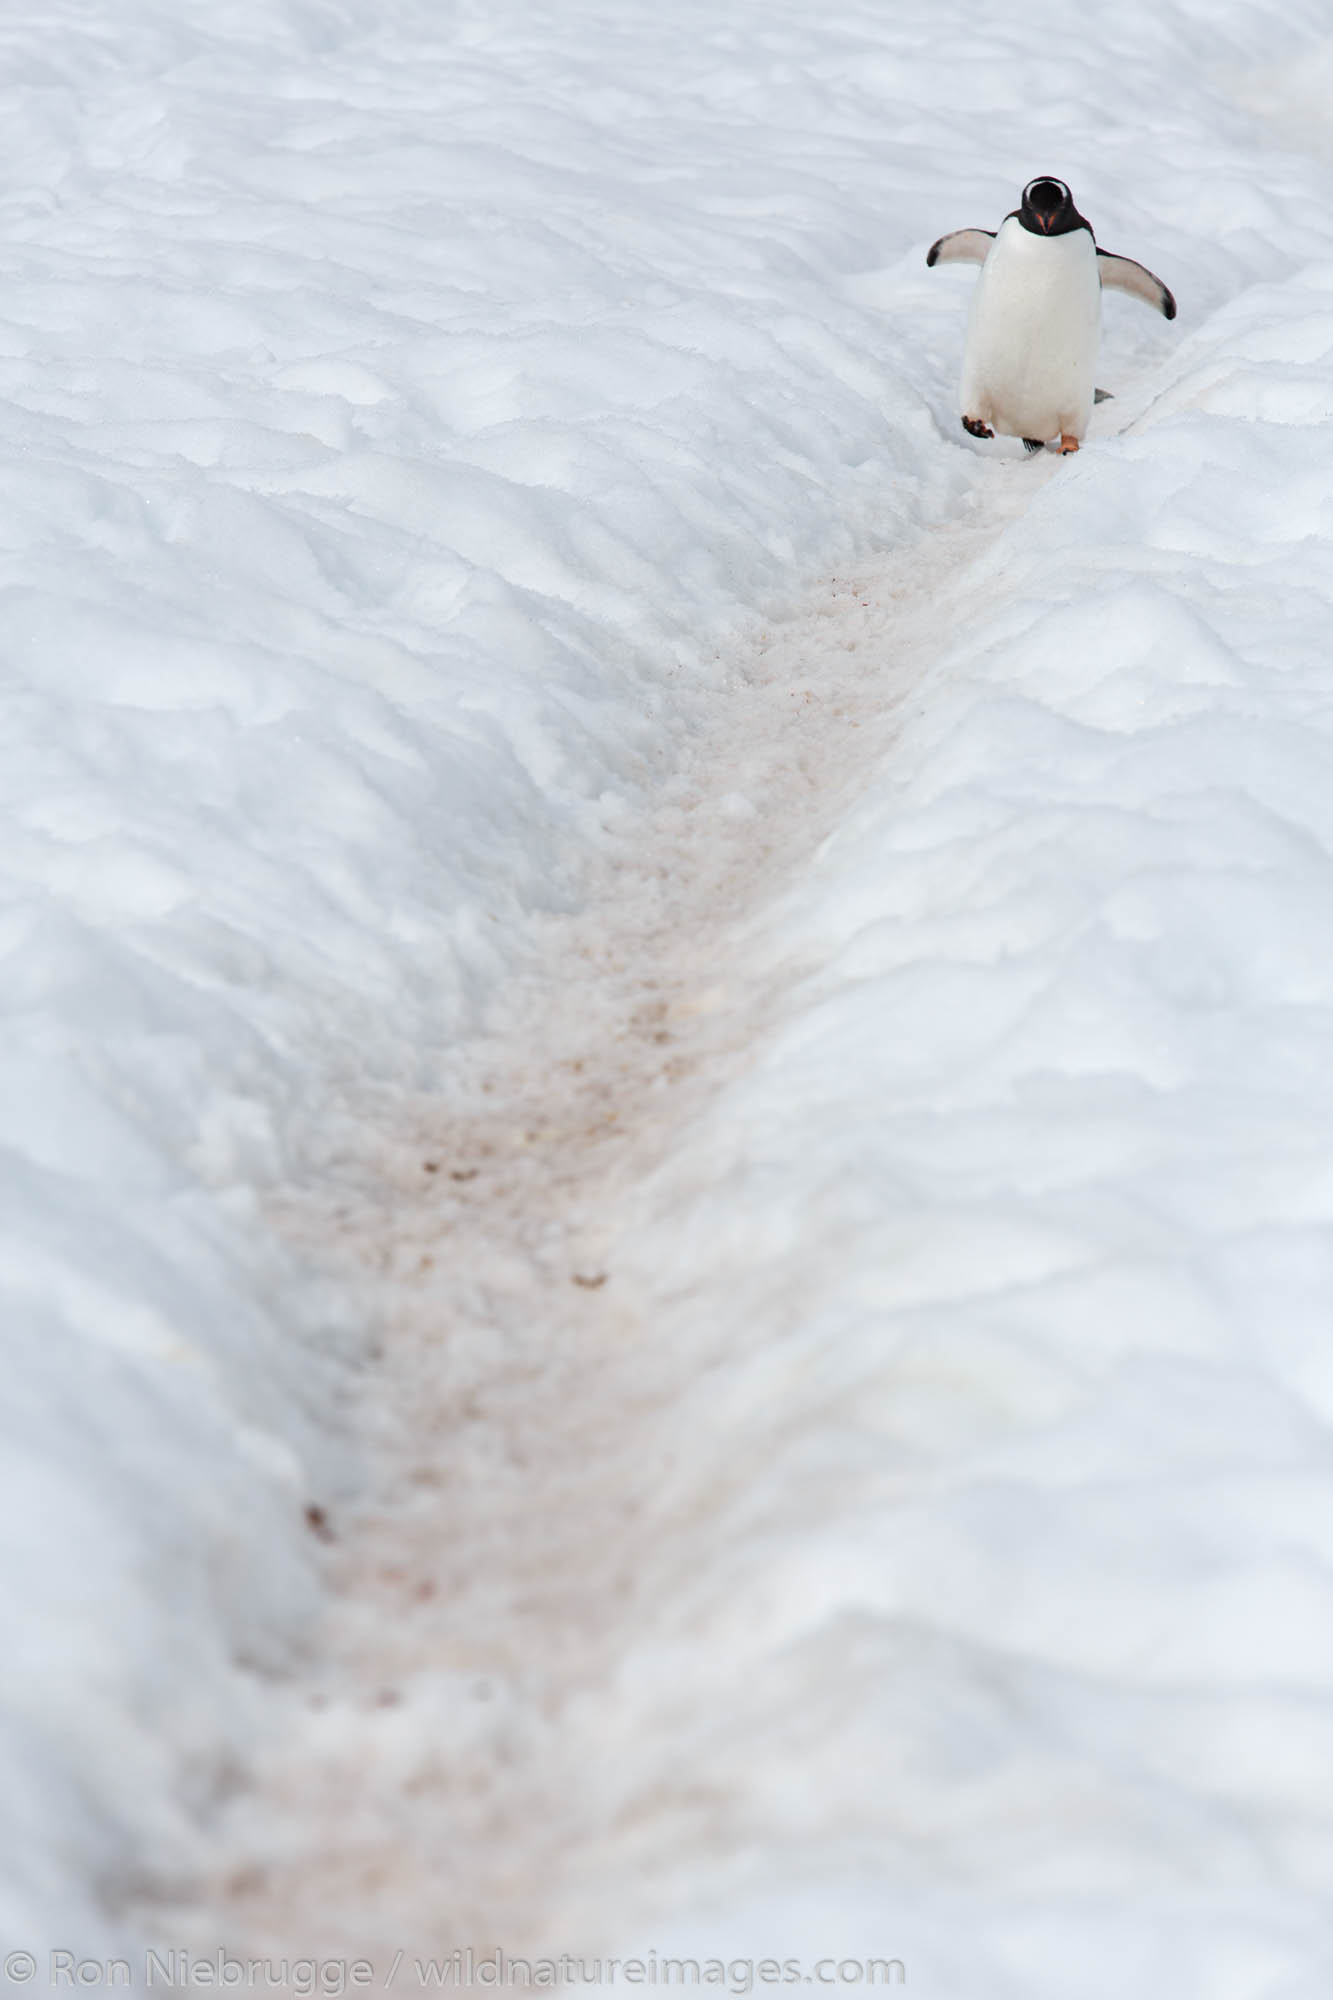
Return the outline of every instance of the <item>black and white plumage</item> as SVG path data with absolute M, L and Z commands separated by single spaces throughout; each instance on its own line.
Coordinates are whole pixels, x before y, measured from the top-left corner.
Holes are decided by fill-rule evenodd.
M 1100 331 L 1102 289 L 1127 291 L 1173 320 L 1177 309 L 1171 292 L 1145 266 L 1099 249 L 1066 184 L 1048 175 L 1027 184 L 1021 202 L 996 232 L 967 228 L 942 237 L 929 250 L 926 263 L 969 262 L 983 266 L 972 298 L 960 386 L 960 414 L 965 430 L 983 438 L 998 433 L 1021 438 L 1030 451 L 1059 436 L 1061 451 L 1075 451 L 1086 432 L 1095 397 L 1094 376 Z

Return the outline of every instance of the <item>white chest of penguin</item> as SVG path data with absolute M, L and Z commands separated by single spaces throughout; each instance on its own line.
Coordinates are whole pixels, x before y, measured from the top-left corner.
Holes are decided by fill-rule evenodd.
M 1002 434 L 1044 440 L 1063 433 L 1077 438 L 1085 434 L 1092 408 L 1101 311 L 1101 287 L 1095 242 L 1087 228 L 1039 237 L 1012 216 L 1001 225 L 979 275 L 972 297 L 960 388 L 962 409 Z

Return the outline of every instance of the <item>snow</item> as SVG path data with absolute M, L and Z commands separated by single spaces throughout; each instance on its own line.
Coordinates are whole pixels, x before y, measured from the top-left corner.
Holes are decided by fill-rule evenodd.
M 214 1944 L 236 1917 L 198 1886 L 271 1842 L 291 1949 L 435 1938 L 441 1879 L 461 1909 L 557 1945 L 899 1957 L 937 1995 L 1151 1992 L 1304 2000 L 1328 1963 L 1330 1544 L 1333 771 L 1326 436 L 1333 413 L 1333 236 L 1322 9 L 1130 4 L 1095 24 L 1067 5 L 680 4 L 243 0 L 227 11 L 82 0 L 0 23 L 1 1172 L 4 1180 L 0 1940 L 107 1954 L 191 1921 Z M 1086 451 L 1062 465 L 963 440 L 952 402 L 970 273 L 923 268 L 935 235 L 996 222 L 1036 171 L 1067 178 L 1103 245 L 1158 270 L 1181 302 L 1176 326 L 1108 297 L 1100 406 Z M 423 1625 L 368 1589 L 320 1641 L 325 1516 L 371 1519 L 344 1584 L 407 1549 L 442 1585 Z M 320 1856 L 300 1800 L 416 1846 L 395 1904 L 357 1911 L 358 1857 Z M 423 1150 L 473 1165 L 536 1104 L 555 1132 L 500 1192 L 420 1185 Z M 419 1404 L 448 1510 L 385 1483 Z M 574 1138 L 591 1087 L 626 1142 Z M 402 1381 L 380 1385 L 396 1319 L 409 1328 Z M 652 1001 L 639 1041 L 622 1054 L 620 1018 Z M 654 1035 L 693 1049 L 675 1082 Z
M 986 607 L 918 686 L 890 762 L 787 902 L 782 944 L 810 966 L 791 1019 L 673 1167 L 631 1258 L 690 1287 L 677 1338 L 705 1320 L 699 1397 L 727 1411 L 712 1449 L 747 1486 L 743 1549 L 784 1524 L 782 1557 L 718 1568 L 693 1590 L 690 1663 L 723 1650 L 738 1662 L 726 1737 L 755 1834 L 784 1783 L 797 1827 L 782 1867 L 793 1895 L 841 1841 L 862 1856 L 871 1919 L 830 1893 L 794 1935 L 892 1948 L 944 1990 L 1059 1993 L 1078 1962 L 1080 1988 L 1307 1993 L 1328 1947 L 1321 1887 L 1330 1831 L 1322 1800 L 1333 1601 L 1330 1572 L 1328 1036 L 1333 967 L 1327 947 L 1333 726 L 1320 643 L 1329 587 L 1301 492 L 1307 435 L 1219 426 L 1206 407 L 1102 448 L 1042 491 L 969 579 Z M 845 1721 L 812 1749 L 791 1735 L 790 1653 L 827 1647 L 832 1628 L 847 1650 L 808 1674 Z M 887 1863 L 874 1838 L 847 1840 L 870 1795 L 903 1844 Z M 756 1913 L 726 1927 L 734 1945 L 785 1932 Z M 819 1406 L 821 1462 L 791 1416 L 808 1398 Z M 666 1735 L 654 1695 L 636 1724 L 645 1741 Z

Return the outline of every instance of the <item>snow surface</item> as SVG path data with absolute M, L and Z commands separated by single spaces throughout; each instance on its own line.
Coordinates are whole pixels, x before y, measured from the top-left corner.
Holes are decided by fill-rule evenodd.
M 72 0 L 0 22 L 0 573 L 4 1259 L 0 1941 L 108 1950 L 211 1865 L 214 1802 L 247 1768 L 321 1598 L 307 1506 L 338 1510 L 365 1477 L 357 1405 L 376 1394 L 377 1308 L 283 1218 L 368 1162 L 475 1118 L 456 1052 L 605 924 L 591 893 L 622 869 L 627 936 L 653 852 L 696 792 L 717 808 L 679 851 L 745 847 L 797 794 L 743 759 L 765 628 L 821 713 L 812 855 L 784 824 L 762 914 L 712 931 L 750 955 L 689 1003 L 726 1030 L 671 1139 L 598 1226 L 615 1289 L 640 1301 L 657 1400 L 626 1375 L 617 1448 L 646 1493 L 620 1625 L 566 1681 L 558 1730 L 517 1667 L 499 1706 L 539 1766 L 583 1778 L 530 1857 L 567 1856 L 547 1911 L 583 1939 L 897 1955 L 932 1994 L 1302 1996 L 1323 1990 L 1333 1748 L 1333 1177 L 1333 679 L 1330 670 L 1333 198 L 1318 83 L 1333 57 L 1321 7 L 1126 5 L 1095 24 L 1069 5 L 684 4 L 242 0 L 229 9 Z M 943 229 L 995 223 L 1035 171 L 1067 178 L 1104 244 L 1160 271 L 1181 302 L 1176 328 L 1109 298 L 1103 405 L 1087 452 L 1059 467 L 967 444 L 952 405 L 969 273 L 925 271 L 923 249 Z M 440 1674 L 392 1722 L 404 1771 L 467 1733 L 459 1684 Z M 510 1394 L 467 1448 L 468 1522 L 503 1512 Z M 503 1537 L 471 1581 L 479 1660 L 507 1644 Z M 831 716 L 854 633 L 862 705 L 874 752 L 848 753 Z M 700 903 L 659 883 L 655 921 L 686 958 Z M 486 1378 L 486 1311 L 439 1367 Z M 364 1107 L 399 1102 L 403 1133 L 363 1132 Z M 594 1403 L 569 1428 L 578 1454 L 599 1450 Z M 823 578 L 860 584 L 848 625 Z

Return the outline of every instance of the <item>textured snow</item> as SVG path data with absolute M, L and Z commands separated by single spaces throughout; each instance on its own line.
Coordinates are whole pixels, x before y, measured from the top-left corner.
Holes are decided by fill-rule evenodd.
M 1293 2000 L 1323 1989 L 1333 1753 L 1333 1174 L 1333 668 L 1329 668 L 1333 239 L 1323 10 L 1128 5 L 1096 23 L 1068 5 L 561 5 L 266 0 L 225 10 L 69 0 L 0 22 L 0 801 L 0 1174 L 4 1174 L 0 1940 L 104 1950 L 132 1935 L 126 1910 L 207 1872 L 214 1802 L 245 1766 L 321 1599 L 307 1506 L 334 1507 L 362 1478 L 352 1411 L 373 1388 L 371 1318 L 274 1224 L 284 1199 L 357 1150 L 359 1107 L 443 1090 L 456 1051 L 699 763 L 764 626 L 818 648 L 810 596 L 851 568 L 896 706 L 877 761 L 745 937 L 764 1019 L 609 1230 L 617 1282 L 639 1288 L 676 1387 L 634 1452 L 669 1465 L 652 1519 L 665 1555 L 619 1655 L 565 1728 L 599 1825 L 648 1827 L 566 1892 L 579 1933 L 760 1955 L 892 1952 L 936 1995 L 1155 1992 Z M 1086 453 L 1058 468 L 962 439 L 952 401 L 970 272 L 924 270 L 924 247 L 946 228 L 995 224 L 1035 171 L 1067 178 L 1107 249 L 1143 258 L 1177 293 L 1177 326 L 1109 297 L 1101 406 Z M 770 804 L 741 768 L 714 772 L 718 821 L 742 842 Z M 896 590 L 914 560 L 940 584 L 905 649 Z M 400 1727 L 461 1731 L 446 1678 Z

